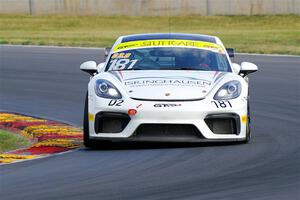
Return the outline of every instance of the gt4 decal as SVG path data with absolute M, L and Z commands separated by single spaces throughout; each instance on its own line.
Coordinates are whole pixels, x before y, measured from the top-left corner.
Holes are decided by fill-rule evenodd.
M 211 103 L 212 103 L 218 108 L 224 108 L 228 107 L 232 108 L 232 105 L 229 100 L 222 100 L 218 101 L 211 101 Z
M 154 104 L 154 107 L 172 107 L 181 106 L 181 104 Z

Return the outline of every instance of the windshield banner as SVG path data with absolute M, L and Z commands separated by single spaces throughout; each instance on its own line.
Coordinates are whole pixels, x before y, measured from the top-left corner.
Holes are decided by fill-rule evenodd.
M 213 43 L 201 41 L 187 40 L 179 40 L 171 39 L 169 40 L 149 40 L 133 41 L 121 43 L 117 45 L 113 48 L 113 52 L 130 49 L 142 47 L 162 47 L 166 46 L 168 47 L 172 46 L 181 47 L 192 47 L 199 48 L 208 49 L 219 52 L 219 53 L 223 53 L 225 52 L 224 48 L 220 45 Z

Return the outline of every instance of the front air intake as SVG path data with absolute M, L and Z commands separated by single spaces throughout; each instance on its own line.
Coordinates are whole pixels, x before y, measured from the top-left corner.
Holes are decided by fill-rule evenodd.
M 123 131 L 128 124 L 130 120 L 130 118 L 127 114 L 121 113 L 105 112 L 101 112 L 97 114 L 95 118 L 95 132 L 98 133 L 119 133 Z
M 240 132 L 240 119 L 239 115 L 233 114 L 216 114 L 212 115 L 208 115 L 205 119 L 205 121 L 207 125 L 214 134 L 233 134 L 238 135 Z
M 202 134 L 200 132 L 194 125 L 186 124 L 141 124 L 136 131 L 134 137 L 151 138 L 155 138 L 186 139 L 199 139 L 203 138 Z

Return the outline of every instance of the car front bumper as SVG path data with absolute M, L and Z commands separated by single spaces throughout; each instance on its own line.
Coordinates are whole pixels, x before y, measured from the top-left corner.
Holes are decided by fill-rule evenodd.
M 110 99 L 103 99 L 93 95 L 89 95 L 89 130 L 90 138 L 97 139 L 139 141 L 174 141 L 191 142 L 206 141 L 210 142 L 225 141 L 238 141 L 245 140 L 246 136 L 247 116 L 247 99 L 242 97 L 235 99 L 225 102 L 226 107 L 221 107 L 216 105 L 217 102 L 208 99 L 204 99 L 196 101 L 147 101 L 135 100 L 130 98 L 122 100 L 118 105 L 118 100 L 113 106 Z M 129 108 L 136 110 L 136 115 L 128 115 Z M 123 123 L 121 118 L 125 118 Z M 113 121 L 117 122 L 114 126 Z M 225 131 L 222 132 L 223 126 Z M 99 122 L 101 127 L 99 129 Z

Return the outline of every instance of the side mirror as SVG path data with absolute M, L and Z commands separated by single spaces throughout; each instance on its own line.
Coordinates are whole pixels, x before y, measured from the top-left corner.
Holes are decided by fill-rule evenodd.
M 235 50 L 232 48 L 226 48 L 227 53 L 230 58 L 233 58 L 235 53 Z
M 103 63 L 98 64 L 97 68 L 97 72 L 100 73 L 104 71 L 105 66 L 105 62 L 101 62 Z
M 106 47 L 104 52 L 105 58 L 107 58 L 111 50 L 111 47 Z
M 242 76 L 247 76 L 248 74 L 256 72 L 258 69 L 257 65 L 254 64 L 249 62 L 243 62 L 242 61 L 241 66 L 240 74 L 242 74 Z
M 87 61 L 83 63 L 80 65 L 80 70 L 81 70 L 90 74 L 91 75 L 92 75 L 97 72 L 97 65 L 95 61 Z

